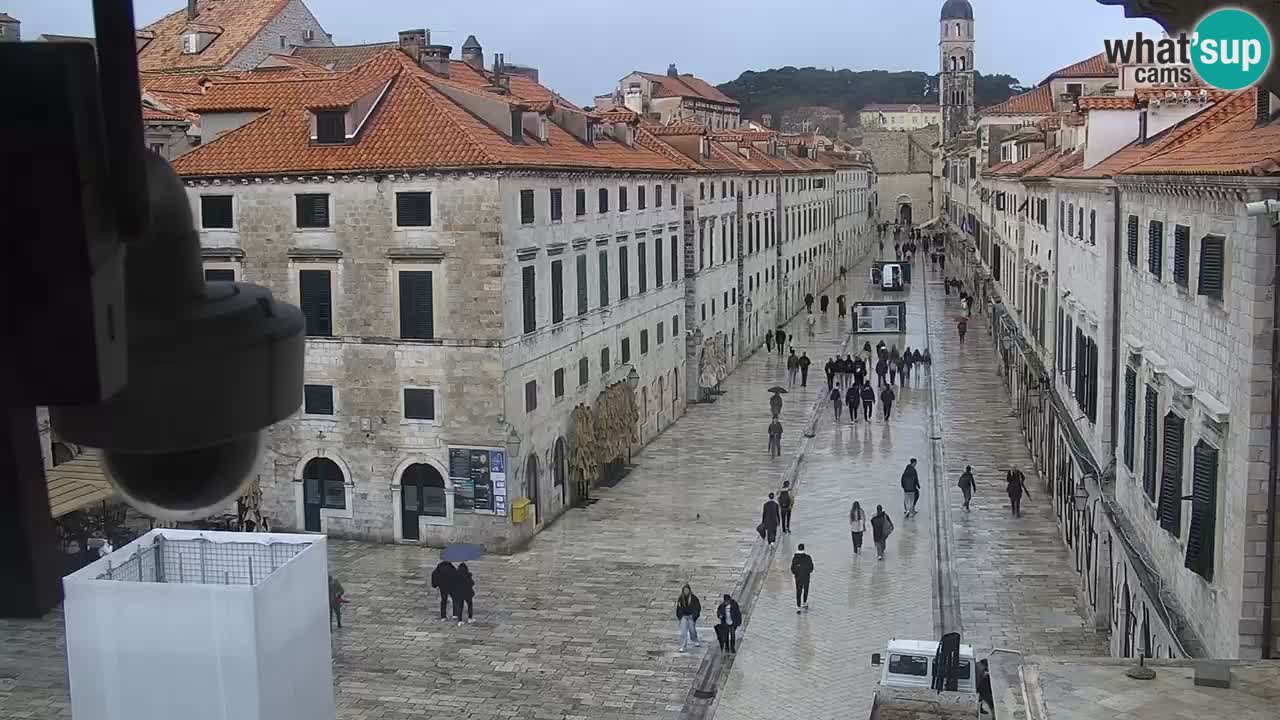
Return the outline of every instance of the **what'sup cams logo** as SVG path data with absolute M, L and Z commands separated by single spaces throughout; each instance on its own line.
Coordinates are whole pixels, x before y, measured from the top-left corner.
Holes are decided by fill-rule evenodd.
M 1136 68 L 1136 81 L 1142 83 L 1188 85 L 1193 82 L 1192 70 L 1210 86 L 1230 91 L 1246 88 L 1258 82 L 1268 70 L 1272 62 L 1273 46 L 1270 32 L 1257 16 L 1248 11 L 1237 8 L 1222 8 L 1209 13 L 1202 18 L 1191 33 L 1156 39 L 1137 33 L 1133 38 L 1104 40 L 1106 57 L 1110 63 L 1149 66 Z

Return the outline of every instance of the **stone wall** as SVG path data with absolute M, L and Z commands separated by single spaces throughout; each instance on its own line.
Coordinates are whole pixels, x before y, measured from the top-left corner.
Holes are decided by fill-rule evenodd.
M 248 70 L 255 67 L 271 54 L 290 54 L 293 46 L 325 47 L 334 45 L 332 40 L 302 0 L 290 0 L 279 14 L 238 53 L 226 66 L 226 70 Z M 305 34 L 309 29 L 312 33 L 312 40 L 307 40 Z

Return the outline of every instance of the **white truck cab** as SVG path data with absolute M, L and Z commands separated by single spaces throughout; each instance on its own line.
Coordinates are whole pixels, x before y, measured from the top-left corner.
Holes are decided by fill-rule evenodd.
M 872 654 L 872 666 L 882 666 L 880 687 L 931 689 L 937 670 L 935 659 L 939 645 L 939 641 L 901 640 L 896 638 L 889 640 L 884 658 L 880 653 Z M 974 649 L 971 645 L 962 644 L 958 647 L 960 660 L 957 672 L 958 692 L 977 693 Z

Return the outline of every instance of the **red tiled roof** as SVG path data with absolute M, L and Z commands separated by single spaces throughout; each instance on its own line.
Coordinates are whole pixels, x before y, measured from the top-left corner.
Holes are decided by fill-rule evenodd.
M 1124 170 L 1124 174 L 1252 175 L 1257 176 L 1280 174 L 1280 123 L 1274 122 L 1260 127 L 1256 126 L 1256 97 L 1251 89 L 1242 92 L 1222 104 L 1221 112 L 1205 111 L 1214 118 L 1183 134 L 1182 142 L 1151 155 Z
M 739 105 L 738 101 L 726 95 L 713 86 L 690 74 L 682 74 L 678 76 L 661 75 L 650 73 L 639 72 L 638 74 L 651 81 L 655 86 L 653 92 L 654 97 L 687 97 L 698 98 L 724 104 Z
M 1012 97 L 1000 104 L 984 108 L 980 113 L 987 115 L 1052 114 L 1055 110 L 1054 99 L 1050 85 L 1042 85 L 1034 89 Z
M 289 0 L 198 0 L 198 13 L 194 23 L 188 21 L 186 8 L 176 11 L 145 27 L 156 36 L 138 52 L 139 68 L 144 71 L 216 69 L 224 67 L 256 36 L 283 11 Z M 218 33 L 216 38 L 199 54 L 183 54 L 182 34 L 190 25 L 199 30 Z
M 1056 152 L 1039 163 L 1025 171 L 1022 175 L 1024 180 L 1049 178 L 1057 175 L 1068 169 L 1080 165 L 1083 161 L 1083 150 L 1069 152 Z
M 1118 75 L 1117 67 L 1107 62 L 1105 53 L 1100 53 L 1087 59 L 1062 68 L 1052 73 L 1042 81 L 1041 85 L 1047 84 L 1052 80 L 1058 78 L 1075 78 L 1112 77 Z
M 1062 120 L 1061 116 L 1055 114 L 1038 121 L 1035 126 L 1038 129 L 1044 131 L 1056 129 L 1060 127 Z
M 889 112 L 910 112 L 912 108 L 916 108 L 918 112 L 927 113 L 933 113 L 940 112 L 940 107 L 937 105 L 933 105 L 910 103 L 876 103 L 867 105 L 861 108 L 859 112 L 870 112 L 874 111 Z
M 1046 148 L 1020 161 L 1009 162 L 989 169 L 983 172 L 984 175 L 994 175 L 1004 177 L 1019 177 L 1029 170 L 1035 167 L 1058 152 L 1058 148 Z M 997 173 L 996 167 L 1001 168 Z
M 323 73 L 330 72 L 330 69 L 301 57 L 292 55 L 272 54 L 264 62 L 268 61 L 278 64 L 283 64 L 295 69 L 302 71 Z M 255 70 L 273 70 L 279 67 L 264 67 L 260 64 Z
M 656 136 L 702 135 L 709 133 L 704 126 L 699 123 L 693 122 L 682 122 L 666 126 L 647 126 L 646 129 L 652 134 Z
M 1085 96 L 1080 99 L 1079 104 L 1080 110 L 1132 110 L 1137 108 L 1135 96 L 1122 97 L 1112 96 Z
M 349 70 L 367 61 L 378 54 L 388 49 L 397 48 L 399 43 L 393 42 L 323 47 L 294 47 L 292 55 L 319 66 L 342 72 Z
M 1174 92 L 1179 98 L 1183 97 L 1186 91 L 1190 91 L 1194 99 L 1198 99 L 1202 90 L 1206 93 L 1207 99 L 1213 102 L 1218 102 L 1231 96 L 1233 92 L 1214 88 L 1196 86 L 1188 87 L 1178 87 L 1156 87 L 1136 89 L 1136 95 L 1139 100 L 1148 101 L 1155 99 L 1165 100 L 1169 92 Z

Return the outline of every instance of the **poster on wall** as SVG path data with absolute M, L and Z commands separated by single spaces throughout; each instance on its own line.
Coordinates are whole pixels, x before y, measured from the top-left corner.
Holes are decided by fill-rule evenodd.
M 505 453 L 501 450 L 485 448 L 452 447 L 449 451 L 449 472 L 454 491 L 454 511 L 469 511 L 494 514 L 506 514 Z

